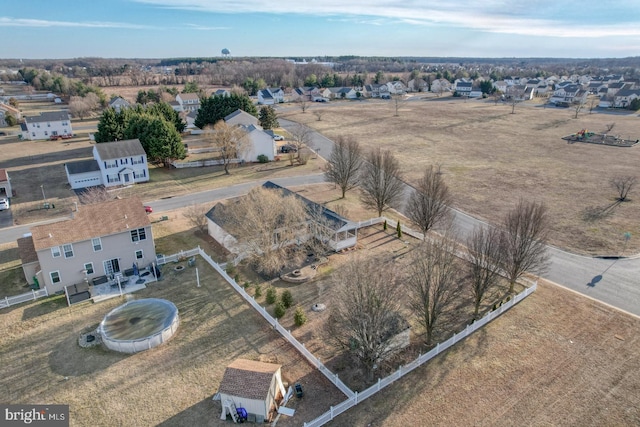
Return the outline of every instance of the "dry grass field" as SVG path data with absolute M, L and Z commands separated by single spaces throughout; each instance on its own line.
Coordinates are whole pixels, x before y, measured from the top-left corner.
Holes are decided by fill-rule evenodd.
M 363 427 L 411 425 L 447 426 L 458 425 L 497 426 L 628 426 L 640 424 L 640 336 L 640 320 L 561 288 L 542 282 L 536 292 L 498 319 L 381 392 L 340 416 L 330 425 Z
M 512 115 L 510 105 L 494 105 L 492 101 L 478 100 L 465 101 L 449 97 L 429 100 L 416 99 L 402 103 L 397 118 L 393 101 L 341 101 L 319 106 L 314 105 L 304 114 L 297 108 L 284 109 L 281 116 L 305 123 L 330 138 L 345 135 L 352 135 L 365 147 L 381 146 L 392 150 L 401 162 L 408 182 L 416 181 L 428 165 L 439 163 L 459 209 L 490 221 L 497 221 L 522 197 L 543 201 L 548 205 L 552 222 L 552 243 L 581 253 L 604 254 L 621 252 L 624 243 L 623 234 L 628 231 L 634 236 L 640 234 L 640 187 L 630 194 L 632 201 L 608 209 L 615 201 L 616 194 L 609 184 L 610 179 L 619 175 L 636 175 L 640 157 L 640 146 L 625 148 L 578 143 L 569 144 L 560 137 L 585 129 L 601 133 L 609 123 L 616 123 L 612 133 L 626 139 L 640 139 L 640 120 L 636 114 L 580 113 L 576 120 L 574 109 L 544 108 L 536 104 L 519 104 Z M 632 238 L 627 247 L 628 252 L 640 252 L 640 239 Z M 320 122 L 313 114 L 313 108 L 325 110 Z M 602 213 L 596 220 L 588 213 Z

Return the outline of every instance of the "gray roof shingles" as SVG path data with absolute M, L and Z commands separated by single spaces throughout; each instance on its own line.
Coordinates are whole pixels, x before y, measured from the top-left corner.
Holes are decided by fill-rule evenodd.
M 146 154 L 138 138 L 137 139 L 126 140 L 104 143 L 99 143 L 95 146 L 102 160 L 116 159 L 134 156 L 138 156 Z

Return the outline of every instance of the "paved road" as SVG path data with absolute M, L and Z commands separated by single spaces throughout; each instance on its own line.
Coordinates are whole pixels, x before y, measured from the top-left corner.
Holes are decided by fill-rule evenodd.
M 550 266 L 547 273 L 543 274 L 544 278 L 573 290 L 634 314 L 640 315 L 640 259 L 630 259 L 610 260 L 583 256 L 572 254 L 554 247 L 549 247 L 550 259 Z M 454 211 L 456 223 L 462 236 L 467 235 L 476 226 L 484 223 L 460 211 Z M 331 151 L 333 146 L 332 141 L 320 134 L 313 132 L 311 146 L 316 149 L 320 149 L 319 154 L 327 157 Z M 280 124 L 286 129 L 294 127 L 296 123 L 287 120 L 279 119 Z M 406 197 L 413 190 L 407 185 Z M 397 208 L 400 212 L 404 212 L 404 205 Z

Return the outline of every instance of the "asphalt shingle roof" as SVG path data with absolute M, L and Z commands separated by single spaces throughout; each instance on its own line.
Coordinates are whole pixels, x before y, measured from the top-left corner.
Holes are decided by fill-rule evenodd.
M 150 226 L 150 222 L 141 201 L 137 198 L 129 198 L 88 205 L 81 205 L 75 214 L 74 218 L 54 223 L 35 226 L 31 228 L 34 246 L 36 251 L 64 244 L 85 241 L 92 238 L 111 235 L 134 229 Z
M 66 121 L 70 120 L 68 112 L 64 111 L 56 111 L 54 112 L 43 112 L 38 116 L 33 116 L 25 117 L 25 123 L 38 123 L 49 122 Z
M 117 159 L 126 157 L 144 155 L 145 152 L 138 138 L 129 140 L 115 141 L 116 142 L 99 143 L 95 146 L 102 160 Z
M 244 359 L 237 359 L 226 367 L 221 383 L 217 392 L 248 399 L 265 400 L 268 396 L 273 376 L 281 367 L 281 365 L 248 360 Z
M 85 173 L 89 172 L 100 171 L 98 163 L 94 158 L 90 160 L 83 160 L 71 162 L 65 164 L 70 175 L 76 174 Z

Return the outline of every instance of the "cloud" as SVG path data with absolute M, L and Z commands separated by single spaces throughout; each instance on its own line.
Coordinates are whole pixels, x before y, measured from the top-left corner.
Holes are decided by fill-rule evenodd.
M 232 28 L 230 27 L 218 27 L 204 26 L 197 24 L 185 23 L 187 24 L 184 24 L 187 28 L 195 30 L 207 31 L 228 30 Z
M 427 25 L 450 26 L 486 32 L 532 36 L 571 37 L 603 37 L 640 36 L 640 29 L 637 20 L 629 22 L 628 17 L 640 16 L 640 6 L 632 1 L 604 2 L 597 0 L 568 1 L 542 0 L 533 3 L 509 2 L 502 0 L 432 0 L 428 2 L 423 0 L 368 0 L 364 5 L 360 2 L 340 0 L 326 0 L 314 2 L 294 0 L 133 0 L 137 2 L 166 8 L 218 13 L 250 13 L 293 14 L 330 17 L 334 19 L 344 19 L 357 24 L 379 25 L 394 23 L 417 25 Z M 605 23 L 608 16 L 612 23 Z
M 47 28 L 51 27 L 82 28 L 111 28 L 134 29 L 150 29 L 155 27 L 144 25 L 124 23 L 91 21 L 82 22 L 60 21 L 55 21 L 36 19 L 24 19 L 8 17 L 0 17 L 0 27 L 26 27 Z

